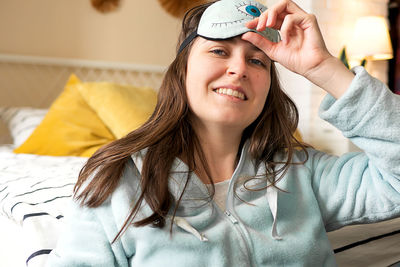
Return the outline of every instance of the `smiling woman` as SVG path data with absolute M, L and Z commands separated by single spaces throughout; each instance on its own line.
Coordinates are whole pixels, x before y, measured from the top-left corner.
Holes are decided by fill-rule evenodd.
M 192 46 L 187 65 L 186 86 L 186 92 L 191 113 L 189 119 L 193 129 L 202 143 L 207 142 L 213 147 L 223 144 L 231 149 L 231 157 L 235 158 L 241 142 L 243 131 L 257 119 L 263 111 L 271 84 L 270 67 L 270 61 L 264 53 L 250 43 L 242 40 L 238 37 L 224 41 L 214 41 L 198 37 Z M 208 173 L 204 170 L 209 168 L 211 177 L 204 175 L 199 176 L 206 183 L 211 183 L 210 178 L 215 177 L 212 181 L 217 182 L 229 179 L 234 171 L 235 164 L 220 161 L 214 157 L 214 152 L 206 146 L 202 146 L 208 162 L 218 162 L 218 169 L 212 164 L 203 167 L 204 174 Z
M 253 0 L 222 0 L 195 7 L 186 13 L 179 38 L 176 57 L 168 68 L 159 92 L 155 111 L 144 125 L 124 137 L 101 148 L 90 158 L 81 171 L 75 189 L 75 197 L 66 230 L 52 254 L 47 266 L 265 266 L 336 266 L 334 255 L 326 233 L 349 224 L 374 222 L 400 216 L 400 136 L 398 132 L 400 99 L 392 94 L 382 83 L 374 79 L 362 67 L 349 70 L 327 51 L 315 17 L 307 13 L 290 0 L 283 0 L 269 9 Z M 297 107 L 280 88 L 273 61 L 312 81 L 330 94 L 321 103 L 320 116 L 338 128 L 368 153 L 348 154 L 338 157 L 314 150 L 293 137 L 298 121 Z M 217 182 L 226 182 L 221 186 L 213 187 Z

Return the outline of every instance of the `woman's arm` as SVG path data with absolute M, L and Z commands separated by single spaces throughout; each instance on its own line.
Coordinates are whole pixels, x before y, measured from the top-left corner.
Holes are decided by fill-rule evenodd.
M 340 130 L 343 134 L 364 151 L 364 153 L 347 153 L 340 157 L 333 156 L 320 152 L 311 151 L 309 159 L 306 163 L 312 174 L 312 187 L 319 204 L 320 208 L 327 230 L 332 230 L 348 224 L 374 222 L 400 216 L 400 97 L 394 94 L 380 81 L 372 77 L 361 67 L 357 67 L 353 70 L 356 74 L 348 89 L 340 99 L 336 99 L 329 95 L 325 97 L 320 108 L 320 116 Z

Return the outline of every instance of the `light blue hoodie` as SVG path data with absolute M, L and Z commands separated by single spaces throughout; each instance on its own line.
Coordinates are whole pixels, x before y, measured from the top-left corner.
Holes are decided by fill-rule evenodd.
M 121 182 L 111 197 L 98 208 L 81 208 L 75 204 L 67 217 L 68 223 L 56 249 L 51 253 L 47 266 L 55 267 L 60 266 L 106 266 L 169 266 L 186 267 L 217 266 L 337 266 L 326 232 L 349 224 L 374 222 L 400 216 L 400 97 L 393 94 L 379 81 L 373 78 L 362 68 L 354 68 L 356 75 L 347 92 L 338 101 L 328 95 L 321 104 L 320 116 L 334 125 L 367 153 L 348 153 L 339 158 L 308 148 L 309 158 L 305 164 L 293 165 L 278 184 L 280 192 L 271 188 L 257 192 L 245 190 L 239 181 L 235 189 L 233 184 L 243 178 L 265 173 L 263 166 L 256 167 L 247 150 L 247 144 L 242 150 L 240 160 L 232 177 L 227 197 L 226 211 L 222 211 L 213 201 L 207 201 L 208 191 L 206 186 L 193 174 L 179 207 L 171 236 L 169 232 L 170 218 L 164 229 L 150 227 L 130 227 L 122 237 L 113 244 L 111 242 L 121 228 L 138 194 L 139 178 L 144 152 L 133 155 L 124 172 Z M 177 158 L 172 167 L 172 173 L 169 186 L 175 196 L 179 195 L 185 182 L 187 166 Z M 145 204 L 138 215 L 137 220 L 152 213 Z M 304 152 L 297 151 L 292 162 L 302 162 L 305 158 Z M 276 154 L 276 161 L 285 156 Z

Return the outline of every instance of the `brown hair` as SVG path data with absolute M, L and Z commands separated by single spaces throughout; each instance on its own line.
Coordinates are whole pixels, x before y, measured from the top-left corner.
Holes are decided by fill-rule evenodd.
M 110 196 L 117 186 L 124 170 L 125 166 L 131 155 L 143 149 L 147 148 L 141 172 L 140 187 L 140 194 L 123 226 L 114 241 L 122 234 L 133 221 L 143 201 L 151 208 L 153 214 L 148 217 L 132 223 L 136 226 L 152 225 L 161 228 L 165 226 L 166 216 L 169 210 L 174 206 L 173 215 L 174 217 L 183 194 L 184 189 L 178 199 L 174 199 L 168 187 L 168 181 L 172 164 L 175 158 L 179 156 L 185 159 L 189 169 L 185 186 L 189 183 L 191 173 L 199 168 L 203 169 L 212 185 L 212 178 L 209 174 L 208 167 L 197 136 L 191 126 L 189 118 L 190 113 L 185 89 L 186 67 L 191 45 L 191 43 L 178 54 L 167 70 L 158 94 L 157 104 L 153 113 L 145 124 L 125 137 L 115 141 L 99 149 L 87 162 L 79 174 L 79 178 L 74 190 L 76 199 L 83 205 L 90 207 L 98 207 Z M 289 167 L 294 150 L 299 147 L 305 151 L 305 146 L 294 138 L 293 134 L 297 127 L 298 121 L 298 112 L 296 106 L 285 93 L 281 90 L 275 68 L 272 63 L 271 72 L 271 87 L 264 107 L 258 118 L 244 130 L 241 145 L 249 139 L 249 152 L 258 164 L 264 164 L 269 172 L 264 175 L 273 185 L 282 177 Z M 208 3 L 189 10 L 183 19 L 181 32 L 177 48 L 189 34 L 196 30 L 198 23 L 203 12 L 212 3 Z M 275 153 L 284 150 L 287 154 L 287 161 L 278 169 L 274 168 L 277 163 L 272 161 Z M 215 190 L 211 190 L 211 198 Z M 201 166 L 195 165 L 200 162 Z M 84 183 L 89 179 L 88 184 Z

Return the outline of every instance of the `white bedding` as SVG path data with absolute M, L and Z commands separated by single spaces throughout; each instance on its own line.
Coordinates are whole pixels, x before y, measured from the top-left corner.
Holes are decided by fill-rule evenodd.
M 23 255 L 24 259 L 28 266 L 42 266 L 47 257 L 47 255 L 54 247 L 62 225 L 63 219 L 68 202 L 72 194 L 73 188 L 79 172 L 88 158 L 72 157 L 59 157 L 41 156 L 26 154 L 16 154 L 12 153 L 12 146 L 0 146 L 0 216 L 2 216 L 2 224 L 6 224 L 4 218 L 7 217 L 16 226 L 20 227 L 20 232 L 23 236 L 23 242 L 16 246 L 15 240 L 9 249 L 21 248 L 22 252 L 9 251 L 6 256 L 13 254 Z M 0 266 L 21 266 L 16 263 L 12 265 L 5 265 L 1 256 Z M 7 247 L 6 241 L 3 238 L 1 248 Z M 11 231 L 13 227 L 8 226 L 7 227 Z
M 5 267 L 26 267 L 24 251 L 21 247 L 24 242 L 23 235 L 22 231 L 20 226 L 16 224 L 4 216 L 0 216 L 0 266 Z

